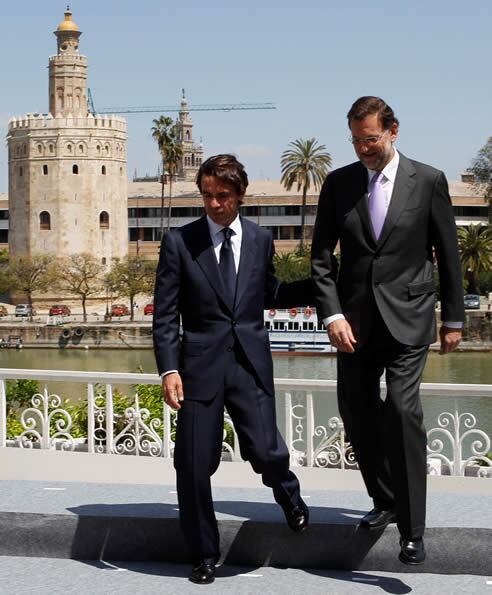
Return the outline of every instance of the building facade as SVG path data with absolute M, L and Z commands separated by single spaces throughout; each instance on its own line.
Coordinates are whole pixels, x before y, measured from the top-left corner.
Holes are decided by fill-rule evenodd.
M 127 182 L 126 147 L 127 142 L 126 123 L 122 117 L 94 115 L 88 112 L 87 91 L 87 58 L 79 53 L 79 38 L 81 34 L 72 18 L 72 14 L 68 8 L 64 19 L 55 32 L 57 43 L 57 54 L 49 58 L 49 113 L 45 115 L 31 113 L 19 118 L 11 118 L 8 127 L 9 191 L 8 196 L 9 224 L 8 242 L 9 252 L 14 255 L 52 254 L 62 256 L 80 253 L 88 253 L 109 264 L 112 258 L 123 258 L 128 252 Z

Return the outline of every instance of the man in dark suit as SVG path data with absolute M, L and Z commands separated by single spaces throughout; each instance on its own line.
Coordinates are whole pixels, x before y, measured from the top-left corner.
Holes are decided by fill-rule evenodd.
M 392 147 L 398 132 L 398 121 L 390 107 L 379 97 L 360 97 L 347 114 L 352 143 L 360 161 L 339 169 L 328 175 L 320 195 L 312 247 L 312 266 L 318 312 L 327 327 L 331 342 L 337 349 L 339 408 L 369 494 L 375 508 L 362 519 L 361 526 L 379 530 L 396 521 L 401 535 L 399 560 L 408 564 L 420 564 L 426 559 L 423 538 L 425 523 L 426 479 L 426 435 L 419 393 L 419 386 L 429 347 L 436 339 L 435 316 L 434 256 L 439 270 L 443 322 L 440 330 L 441 354 L 453 351 L 459 343 L 464 315 L 462 279 L 454 218 L 446 179 L 441 171 L 407 158 Z M 386 399 L 380 399 L 380 379 L 385 371 Z M 339 263 L 334 253 L 337 243 L 339 247 Z
M 174 456 L 181 524 L 191 550 L 193 567 L 189 580 L 200 584 L 213 582 L 215 564 L 219 558 L 219 537 L 211 493 L 210 478 L 219 465 L 222 446 L 224 405 L 232 419 L 239 439 L 241 454 L 262 477 L 263 483 L 272 488 L 275 499 L 283 508 L 289 527 L 296 532 L 304 530 L 308 523 L 308 510 L 300 496 L 299 481 L 289 469 L 289 452 L 277 428 L 274 397 L 273 366 L 268 336 L 263 319 L 264 309 L 295 306 L 309 301 L 310 281 L 281 285 L 275 277 L 272 261 L 274 251 L 271 233 L 237 214 L 249 182 L 244 167 L 231 155 L 218 155 L 207 160 L 201 165 L 197 177 L 197 185 L 203 197 L 205 216 L 166 235 L 162 243 L 156 279 L 153 330 L 155 353 L 159 372 L 163 377 L 163 389 L 166 403 L 179 411 Z M 180 316 L 184 335 L 179 337 Z

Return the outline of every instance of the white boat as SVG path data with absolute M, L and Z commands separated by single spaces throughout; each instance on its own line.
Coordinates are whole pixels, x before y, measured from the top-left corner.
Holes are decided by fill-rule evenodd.
M 305 307 L 307 308 L 293 308 L 289 310 L 277 310 L 273 309 L 264 311 L 264 324 L 269 333 L 270 343 L 272 352 L 313 353 L 335 353 L 337 349 L 331 346 L 326 330 L 321 322 L 318 322 L 315 308 Z

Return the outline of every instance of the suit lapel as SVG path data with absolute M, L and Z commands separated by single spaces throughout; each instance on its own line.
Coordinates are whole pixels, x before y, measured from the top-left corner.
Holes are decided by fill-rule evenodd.
M 395 225 L 411 194 L 416 184 L 415 175 L 415 169 L 410 161 L 400 153 L 400 160 L 390 203 L 388 210 L 378 243 L 378 248 L 382 246 L 386 241 Z
M 354 196 L 357 196 L 356 208 L 360 218 L 367 233 L 367 236 L 371 244 L 376 245 L 377 243 L 371 221 L 368 206 L 368 179 L 367 170 L 360 162 L 355 179 Z
M 231 304 L 228 303 L 222 278 L 213 246 L 206 218 L 204 215 L 198 222 L 190 242 L 192 256 L 197 262 L 211 286 L 226 307 L 230 310 L 232 310 Z
M 247 220 L 244 220 L 241 216 L 242 234 L 241 249 L 236 291 L 235 308 L 237 308 L 241 299 L 242 298 L 250 280 L 251 273 L 256 263 L 257 245 L 255 238 L 254 230 L 253 226 L 249 225 Z

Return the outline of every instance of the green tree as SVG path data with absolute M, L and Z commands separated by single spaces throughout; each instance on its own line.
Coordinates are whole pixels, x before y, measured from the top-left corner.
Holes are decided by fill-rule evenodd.
M 140 294 L 148 295 L 152 294 L 155 275 L 155 263 L 138 257 L 128 257 L 120 261 L 118 260 L 114 262 L 110 271 L 106 276 L 105 283 L 111 293 L 121 297 L 129 298 L 130 306 L 130 319 L 134 321 L 134 307 L 135 297 Z
M 68 256 L 60 263 L 59 282 L 59 287 L 79 297 L 81 301 L 83 313 L 83 322 L 87 321 L 86 303 L 88 298 L 94 295 L 100 294 L 103 290 L 103 277 L 104 267 L 99 260 L 87 253 L 81 253 Z
M 458 227 L 458 241 L 462 266 L 465 280 L 468 282 L 468 293 L 478 293 L 477 288 L 477 276 L 482 272 L 486 272 L 492 269 L 492 226 L 470 225 L 469 227 Z
M 164 192 L 165 178 L 166 172 L 169 177 L 169 196 L 168 207 L 167 230 L 169 231 L 170 227 L 172 195 L 172 184 L 173 178 L 176 174 L 178 166 L 182 156 L 182 152 L 177 125 L 172 118 L 165 116 L 161 116 L 153 120 L 152 137 L 157 143 L 162 162 L 161 195 L 161 219 L 160 228 L 162 237 L 164 229 Z
M 478 151 L 477 155 L 473 161 L 470 170 L 474 175 L 475 183 L 479 189 L 484 191 L 484 197 L 489 206 L 489 223 L 492 223 L 492 135 L 483 147 Z
M 281 182 L 288 191 L 296 184 L 298 192 L 302 189 L 301 224 L 301 239 L 300 243 L 301 253 L 304 250 L 305 236 L 306 195 L 312 184 L 315 190 L 319 190 L 329 170 L 332 161 L 330 153 L 327 152 L 325 145 L 319 145 L 317 139 L 313 138 L 305 140 L 301 138 L 289 143 L 289 148 L 281 155 Z
M 306 278 L 310 276 L 310 257 L 308 253 L 300 254 L 297 252 L 285 252 L 283 253 L 275 254 L 273 261 L 274 263 L 276 275 L 278 279 L 284 282 L 290 282 Z
M 25 294 L 30 308 L 29 318 L 32 322 L 33 293 L 38 292 L 44 292 L 53 286 L 56 274 L 56 262 L 50 255 L 35 255 L 33 256 L 18 256 L 10 257 L 6 271 L 6 279 L 9 289 L 14 292 L 20 292 Z

